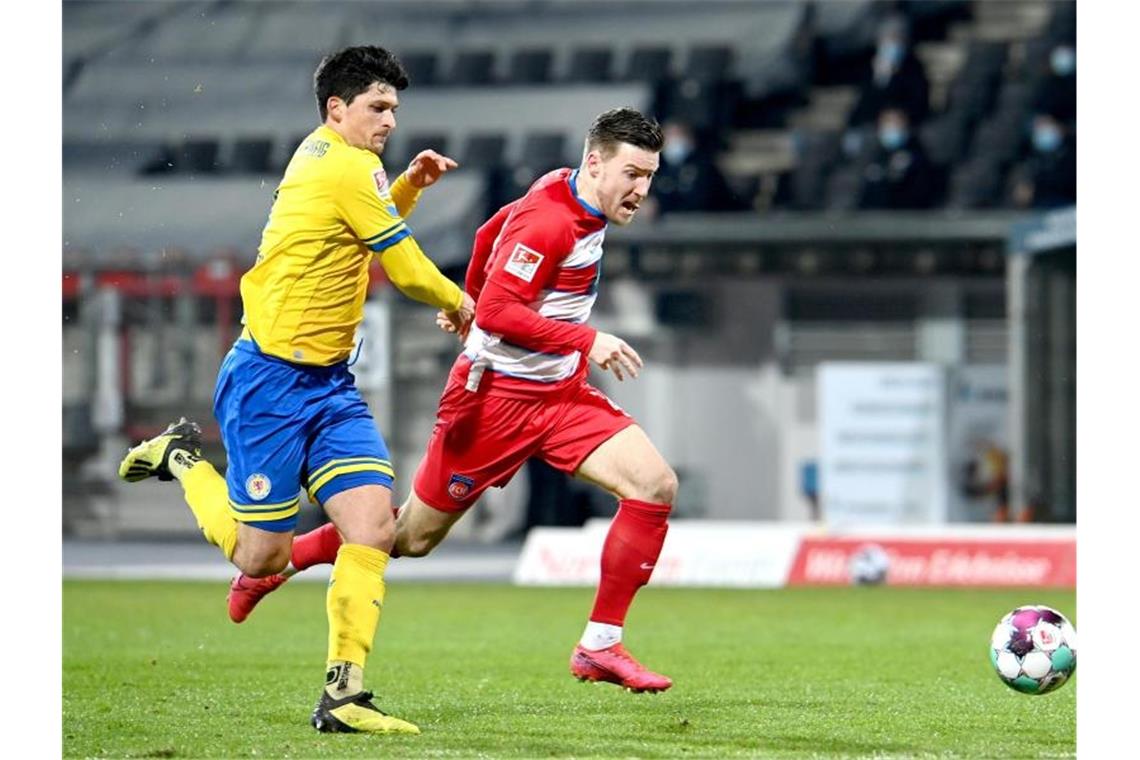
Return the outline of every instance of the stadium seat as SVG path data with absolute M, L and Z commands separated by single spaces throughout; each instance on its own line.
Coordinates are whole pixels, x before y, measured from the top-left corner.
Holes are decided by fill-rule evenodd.
M 657 82 L 667 79 L 671 76 L 672 51 L 667 47 L 657 47 L 649 46 L 635 48 L 631 53 L 626 72 L 625 79 L 630 81 Z
M 981 78 L 974 80 L 959 78 L 951 87 L 947 112 L 953 114 L 962 119 L 968 124 L 974 124 L 990 110 L 996 95 L 996 81 L 988 78 Z
M 491 84 L 494 79 L 494 53 L 489 50 L 460 51 L 453 59 L 448 78 L 447 84 L 465 86 Z
M 665 117 L 684 121 L 699 131 L 709 134 L 719 134 L 721 130 L 729 125 L 741 96 L 740 82 L 721 81 L 717 82 L 692 78 L 682 79 L 673 89 L 664 91 L 666 95 L 661 105 Z
M 910 38 L 913 43 L 942 39 L 952 23 L 969 21 L 972 16 L 971 2 L 967 0 L 925 0 L 921 2 L 914 2 L 905 4 L 905 12 L 909 22 Z
M 919 138 L 932 162 L 936 164 L 945 165 L 957 162 L 963 154 L 969 133 L 966 121 L 960 114 L 948 113 L 924 124 L 919 129 Z
M 612 51 L 607 48 L 588 47 L 575 49 L 572 54 L 567 77 L 568 81 L 584 83 L 609 81 L 611 77 Z
M 477 169 L 490 169 L 503 164 L 506 146 L 506 136 L 498 133 L 476 133 L 468 136 L 465 148 L 460 163 L 464 168 Z
M 684 74 L 685 78 L 692 78 L 702 82 L 718 82 L 729 78 L 733 60 L 733 53 L 731 49 L 725 46 L 714 45 L 710 46 L 694 46 L 690 51 Z
M 799 210 L 817 210 L 822 208 L 824 204 L 830 166 L 824 162 L 816 160 L 806 160 L 795 168 L 788 177 L 788 199 L 792 208 Z
M 971 40 L 968 46 L 967 57 L 963 74 L 967 76 L 990 77 L 999 76 L 1008 56 L 1007 43 L 993 40 Z
M 981 123 L 975 131 L 971 146 L 972 156 L 1005 166 L 1016 159 L 1025 134 L 1023 119 L 1018 113 L 1012 113 L 993 117 Z
M 1053 3 L 1053 11 L 1046 30 L 1046 38 L 1054 42 L 1069 41 L 1075 41 L 1077 19 L 1076 2 Z
M 285 146 L 286 150 L 285 157 L 285 163 L 287 163 L 297 149 L 309 134 L 308 132 L 294 134 L 285 141 Z
M 1050 55 L 1055 46 L 1055 42 L 1045 37 L 1041 37 L 1025 41 L 1023 72 L 1031 82 L 1045 74 L 1048 70 Z
M 175 169 L 180 173 L 194 173 L 207 174 L 216 173 L 219 168 L 218 156 L 219 152 L 219 141 L 214 138 L 195 138 L 186 140 L 176 152 Z
M 553 55 L 549 49 L 523 49 L 512 52 L 508 69 L 507 82 L 514 84 L 535 84 L 546 83 L 550 81 L 550 72 Z
M 1033 90 L 1031 86 L 1022 82 L 1008 80 L 1003 82 L 999 90 L 995 106 L 995 115 L 1003 113 L 1018 113 L 1022 115 L 1027 114 L 1033 100 Z
M 999 201 L 1002 188 L 1002 175 L 999 167 L 991 161 L 980 159 L 975 159 L 955 168 L 950 176 L 947 201 L 947 208 L 958 210 L 994 207 Z
M 528 134 L 525 138 L 519 162 L 520 166 L 532 171 L 537 175 L 563 165 L 566 159 L 565 134 L 561 132 L 536 132 Z
M 63 163 L 70 172 L 97 173 L 132 173 L 152 163 L 162 155 L 162 145 L 159 141 L 147 140 L 118 139 L 114 140 L 64 140 L 62 147 Z
M 834 170 L 825 182 L 824 200 L 823 207 L 829 211 L 854 211 L 858 206 L 862 184 L 862 167 L 852 164 L 840 167 Z
M 404 170 L 409 162 L 420 152 L 427 149 L 432 149 L 446 155 L 448 151 L 448 139 L 446 134 L 437 132 L 419 132 L 409 135 L 397 144 L 398 149 L 392 157 L 391 169 L 393 178 L 400 171 Z M 389 165 L 389 161 L 385 161 L 385 165 Z
M 233 172 L 259 174 L 271 172 L 276 168 L 272 166 L 271 158 L 273 149 L 273 140 L 267 137 L 262 138 L 246 138 L 237 140 L 234 144 L 228 165 L 229 170 Z
M 840 135 L 834 132 L 825 130 L 800 130 L 793 136 L 793 143 L 800 162 L 814 162 L 824 164 L 834 163 L 839 157 L 841 140 Z M 864 140 L 864 147 L 868 146 L 873 135 L 867 134 Z
M 415 87 L 436 85 L 438 81 L 438 55 L 431 51 L 410 51 L 398 56 L 408 75 L 411 85 Z

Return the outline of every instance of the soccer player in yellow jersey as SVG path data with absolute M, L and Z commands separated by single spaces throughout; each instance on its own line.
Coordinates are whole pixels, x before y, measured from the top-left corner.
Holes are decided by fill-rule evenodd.
M 379 156 L 396 124 L 397 93 L 409 83 L 400 62 L 382 47 L 349 47 L 323 59 L 315 72 L 315 91 L 322 122 L 297 148 L 278 188 L 254 265 L 240 280 L 246 327 L 220 367 L 213 403 L 229 462 L 224 480 L 201 455 L 200 428 L 184 419 L 129 451 L 118 471 L 127 481 L 178 479 L 202 532 L 246 577 L 261 578 L 281 572 L 290 563 L 302 487 L 326 510 L 341 540 L 328 590 L 329 646 L 325 688 L 310 721 L 319 731 L 420 733 L 415 725 L 379 711 L 363 686 L 363 672 L 386 594 L 383 577 L 395 536 L 391 491 L 394 475 L 385 444 L 347 368 L 357 325 L 362 321 L 370 259 L 376 255 L 393 284 L 412 299 L 443 309 L 457 329 L 465 330 L 473 315 L 473 301 L 423 254 L 406 223 L 422 191 L 457 164 L 429 149 L 414 158 L 405 172 L 390 183 Z

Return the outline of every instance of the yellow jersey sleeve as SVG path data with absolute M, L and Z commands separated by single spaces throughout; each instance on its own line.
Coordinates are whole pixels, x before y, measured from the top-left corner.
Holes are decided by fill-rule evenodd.
M 444 277 L 416 243 L 393 198 L 394 193 L 411 208 L 419 195 L 403 175 L 390 187 L 383 167 L 351 166 L 346 169 L 336 193 L 337 206 L 346 223 L 367 247 L 380 256 L 380 262 L 394 285 L 410 298 L 447 310 L 456 310 L 462 304 L 462 292 L 457 285 Z
M 346 169 L 335 189 L 333 199 L 339 214 L 359 240 L 372 251 L 381 253 L 412 234 L 392 198 L 385 171 L 382 166 L 353 162 Z
M 380 262 L 390 280 L 402 293 L 415 300 L 449 311 L 455 311 L 462 305 L 463 293 L 459 286 L 443 276 L 433 262 L 423 253 L 415 239 L 409 236 L 387 249 L 380 257 Z
M 402 173 L 391 185 L 391 194 L 400 216 L 405 219 L 411 215 L 423 191 L 422 188 L 416 188 L 406 179 L 406 173 Z

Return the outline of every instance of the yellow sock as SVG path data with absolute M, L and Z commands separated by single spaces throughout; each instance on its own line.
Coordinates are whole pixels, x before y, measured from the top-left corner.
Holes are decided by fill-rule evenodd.
M 354 664 L 362 671 L 378 625 L 385 592 L 383 576 L 390 556 L 381 550 L 358 544 L 342 544 L 338 551 L 328 588 L 326 602 L 329 624 L 328 666 L 330 670 L 336 666 L 347 663 Z
M 232 560 L 237 540 L 237 523 L 230 514 L 228 503 L 228 492 L 225 479 L 217 472 L 209 462 L 202 460 L 178 473 L 184 492 L 185 499 L 190 507 L 206 540 L 219 547 L 228 560 Z

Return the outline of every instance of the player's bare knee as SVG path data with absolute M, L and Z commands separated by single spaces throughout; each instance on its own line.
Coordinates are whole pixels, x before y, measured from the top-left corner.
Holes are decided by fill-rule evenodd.
M 235 563 L 244 574 L 253 578 L 264 578 L 281 572 L 289 565 L 291 551 L 287 547 L 283 550 L 269 553 L 247 556 L 235 555 L 234 559 Z
M 401 555 L 407 557 L 422 557 L 428 555 L 435 547 L 439 543 L 439 539 L 430 535 L 421 534 L 417 535 L 412 535 L 400 536 L 398 541 Z
M 643 486 L 646 493 L 646 500 L 659 504 L 672 505 L 676 497 L 678 488 L 678 479 L 673 469 L 665 463 L 651 476 Z
M 389 552 L 394 543 L 396 535 L 395 523 L 390 519 L 377 524 L 355 525 L 348 530 L 342 531 L 344 543 L 363 545 L 378 549 Z

